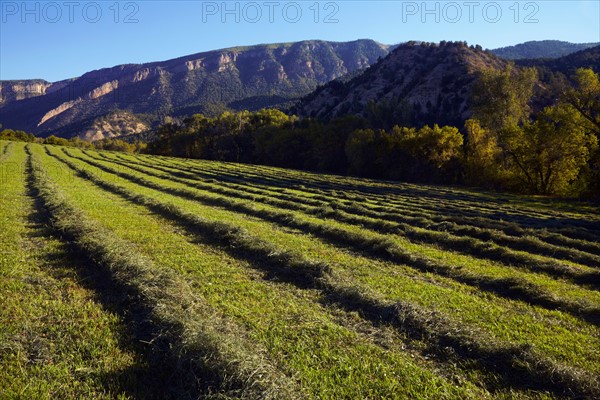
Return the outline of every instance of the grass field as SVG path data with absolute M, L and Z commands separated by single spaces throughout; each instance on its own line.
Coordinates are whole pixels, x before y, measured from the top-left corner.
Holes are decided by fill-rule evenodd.
M 600 215 L 593 205 L 548 199 L 484 193 L 460 189 L 357 179 L 257 166 L 94 151 L 0 141 L 0 366 L 0 398 L 266 398 L 365 399 L 600 398 Z

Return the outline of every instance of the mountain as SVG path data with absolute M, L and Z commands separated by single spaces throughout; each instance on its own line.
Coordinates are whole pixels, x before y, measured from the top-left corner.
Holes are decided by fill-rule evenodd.
M 80 77 L 54 83 L 38 80 L 0 82 L 0 122 L 5 128 L 20 129 L 43 136 L 54 134 L 65 137 L 78 135 L 99 138 L 99 126 L 106 126 L 107 121 L 115 121 L 128 127 L 123 133 L 136 131 L 139 123 L 155 124 L 166 116 L 188 115 L 195 113 L 214 114 L 226 109 L 254 109 L 285 105 L 315 89 L 318 85 L 367 67 L 388 54 L 388 47 L 371 40 L 358 40 L 350 42 L 307 41 L 231 48 L 200 53 L 162 62 L 121 65 L 86 73 Z M 118 128 L 109 130 L 109 136 L 118 135 Z M 131 119 L 132 114 L 143 116 Z
M 570 54 L 566 56 L 555 59 L 525 59 L 516 61 L 516 65 L 527 67 L 536 67 L 544 72 L 559 72 L 567 76 L 571 76 L 578 68 L 592 68 L 595 72 L 600 73 L 600 45 Z
M 332 81 L 304 98 L 293 110 L 301 116 L 312 117 L 325 120 L 346 115 L 361 115 L 382 126 L 398 123 L 417 125 L 437 123 L 461 126 L 470 115 L 469 102 L 469 90 L 479 71 L 485 68 L 500 68 L 506 65 L 505 61 L 479 47 L 468 46 L 463 42 L 442 42 L 438 45 L 434 44 L 410 42 L 399 46 L 383 59 L 349 82 Z
M 553 40 L 545 40 L 543 41 L 531 41 L 511 46 L 490 50 L 493 53 L 500 57 L 513 60 L 526 59 L 551 58 L 558 58 L 583 50 L 600 45 L 600 43 L 585 43 L 577 44 L 563 41 Z

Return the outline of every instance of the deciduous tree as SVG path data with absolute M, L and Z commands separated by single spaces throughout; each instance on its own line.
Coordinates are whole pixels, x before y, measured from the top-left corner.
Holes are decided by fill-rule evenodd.
M 464 163 L 466 182 L 470 184 L 489 187 L 497 184 L 501 174 L 501 149 L 498 144 L 497 136 L 493 131 L 482 128 L 480 122 L 475 119 L 470 119 L 465 122 L 466 139 Z
M 504 129 L 513 127 L 528 121 L 531 111 L 529 104 L 534 92 L 534 87 L 538 79 L 537 72 L 534 68 L 517 69 L 513 64 L 508 64 L 504 70 L 487 69 L 482 72 L 472 87 L 471 97 L 473 116 L 480 121 L 483 127 L 498 132 Z
M 597 145 L 595 136 L 586 135 L 581 123 L 581 117 L 573 107 L 563 105 L 545 108 L 537 117 L 535 123 L 527 123 L 520 127 L 514 127 L 505 131 L 506 149 L 510 157 L 512 170 L 515 178 L 520 182 L 521 187 L 530 192 L 544 194 L 567 194 L 569 190 L 569 185 L 577 179 L 580 171 L 588 162 L 590 155 L 590 149 Z

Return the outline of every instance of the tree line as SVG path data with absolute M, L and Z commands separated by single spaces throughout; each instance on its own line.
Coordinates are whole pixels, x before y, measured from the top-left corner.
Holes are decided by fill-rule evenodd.
M 162 155 L 259 164 L 370 177 L 423 181 L 457 179 L 460 171 L 459 162 L 463 137 L 456 127 L 425 126 L 419 129 L 395 126 L 388 130 L 370 128 L 366 120 L 356 117 L 348 116 L 324 122 L 290 116 L 278 110 L 266 109 L 254 112 L 226 112 L 212 119 L 202 115 L 195 115 L 179 124 L 169 123 L 160 127 L 157 132 L 158 140 L 149 143 L 148 152 Z
M 134 143 L 130 143 L 120 139 L 110 138 L 100 140 L 92 142 L 84 140 L 78 137 L 74 137 L 69 139 L 59 137 L 52 135 L 45 138 L 39 138 L 32 134 L 19 130 L 5 129 L 0 132 L 0 140 L 21 141 L 25 142 L 75 147 L 89 149 L 116 151 L 131 153 L 141 152 L 145 150 L 147 146 L 146 143 L 138 141 Z

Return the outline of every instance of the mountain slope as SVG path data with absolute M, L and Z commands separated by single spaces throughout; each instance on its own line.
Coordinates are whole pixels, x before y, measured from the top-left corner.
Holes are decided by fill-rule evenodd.
M 470 114 L 468 102 L 469 89 L 478 72 L 485 68 L 500 68 L 507 62 L 479 48 L 469 47 L 463 42 L 451 43 L 443 42 L 439 45 L 407 43 L 396 48 L 385 58 L 357 77 L 346 83 L 334 81 L 322 87 L 302 100 L 296 107 L 294 111 L 300 115 L 322 119 L 328 119 L 345 115 L 360 115 L 372 119 L 390 119 L 389 123 L 420 124 L 430 123 L 449 124 L 461 124 Z
M 145 114 L 154 122 L 167 115 L 182 115 L 194 113 L 213 114 L 227 107 L 235 109 L 252 109 L 283 104 L 308 93 L 319 85 L 354 71 L 366 68 L 388 53 L 387 47 L 371 40 L 360 40 L 351 42 L 308 41 L 232 48 L 201 53 L 162 62 L 122 65 L 90 72 L 77 78 L 52 84 L 41 80 L 16 82 L 10 81 L 2 82 L 0 110 L 0 123 L 5 127 L 24 130 L 41 135 L 57 134 L 68 137 L 85 132 L 103 116 L 118 111 Z
M 573 43 L 555 40 L 546 40 L 542 41 L 530 41 L 513 46 L 509 46 L 491 50 L 491 52 L 502 58 L 514 60 L 523 59 L 548 58 L 557 58 L 565 56 L 575 52 L 583 50 L 600 45 L 600 43 Z
M 570 76 L 579 68 L 590 68 L 599 73 L 600 71 L 600 46 L 596 46 L 555 59 L 525 59 L 516 61 L 517 65 L 531 67 L 531 66 L 540 68 L 547 71 L 558 72 L 565 74 L 566 76 Z

